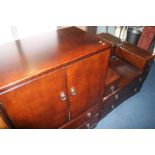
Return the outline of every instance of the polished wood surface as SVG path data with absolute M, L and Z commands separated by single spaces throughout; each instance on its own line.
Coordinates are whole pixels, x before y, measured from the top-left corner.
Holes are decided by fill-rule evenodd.
M 99 36 L 97 37 L 99 37 L 105 41 L 111 44 L 111 45 L 115 45 L 119 43 L 121 43 L 121 39 L 117 37 L 116 37 L 113 35 L 109 33 L 101 33 L 97 35 Z
M 120 47 L 116 47 L 115 50 L 117 51 L 113 52 L 117 55 L 112 56 L 109 61 L 109 67 L 113 70 L 118 74 L 120 75 L 119 83 L 117 89 L 110 93 L 105 93 L 105 95 L 103 98 L 103 102 L 101 106 L 100 120 L 104 117 L 121 103 L 138 92 L 142 86 L 147 74 L 149 69 L 150 69 L 150 63 L 153 59 L 153 57 L 150 53 L 146 52 L 143 50 L 134 46 L 129 43 L 123 43 Z M 109 73 L 106 78 L 106 88 L 108 89 L 111 85 L 113 81 L 114 77 L 113 75 L 111 78 Z
M 100 119 L 102 119 L 104 117 L 110 112 L 114 109 L 121 103 L 138 92 L 139 92 L 140 89 L 143 83 L 140 79 L 139 81 L 140 78 L 144 78 L 140 76 L 141 77 L 137 77 L 132 80 L 129 81 L 128 84 L 123 85 L 119 86 L 117 90 L 107 96 L 104 96 L 103 101 L 101 106 L 101 110 Z
M 77 128 L 79 129 L 92 129 L 96 127 L 99 120 L 99 113 L 97 113 L 93 118 L 84 123 Z
M 94 117 L 97 113 L 98 115 L 100 111 L 100 104 L 101 103 L 97 104 L 86 111 L 74 119 L 73 119 L 67 123 L 63 126 L 60 128 L 67 129 L 73 129 L 77 128 L 82 124 L 83 124 Z
M 61 69 L 53 72 L 47 75 L 41 77 L 21 86 L 14 89 L 0 96 L 0 99 L 3 104 L 6 111 L 13 123 L 15 127 L 20 128 L 58 128 L 64 124 L 69 121 L 68 108 L 68 101 L 66 100 L 61 100 L 60 95 L 61 91 L 67 94 L 67 91 L 65 69 Z
M 116 48 L 116 56 L 117 56 L 122 59 L 126 61 L 131 64 L 137 68 L 141 70 L 144 70 L 147 64 L 154 59 L 154 55 L 153 57 L 149 52 L 147 52 L 144 50 L 129 43 L 125 43 L 121 46 L 119 47 L 121 48 Z
M 131 65 L 124 61 L 114 56 L 112 58 L 111 56 L 110 62 L 109 64 L 112 69 L 120 75 L 119 86 L 125 85 L 127 84 L 135 78 L 141 75 L 142 73 L 141 71 Z
M 25 39 L 17 40 L 17 41 L 1 45 L 0 46 L 0 54 L 1 52 L 0 61 L 0 93 L 21 83 L 26 82 L 38 76 L 51 71 L 78 60 L 100 51 L 101 51 L 109 47 L 109 45 L 105 44 L 104 45 L 99 43 L 100 39 L 97 37 L 79 29 L 75 27 L 70 27 L 68 28 L 62 29 L 53 32 L 35 36 Z
M 108 67 L 108 71 L 105 82 L 105 88 L 106 86 L 105 90 L 105 94 L 104 95 L 106 96 L 111 93 L 117 89 L 118 89 L 119 82 L 120 78 L 120 75 L 110 67 Z
M 67 73 L 68 93 L 70 102 L 69 107 L 70 107 L 71 119 L 75 118 L 76 117 L 94 105 L 101 102 L 102 97 L 104 93 L 106 72 L 108 64 L 108 59 L 110 51 L 108 50 L 90 57 L 81 61 L 75 63 L 67 67 Z M 76 91 L 76 95 L 71 95 L 71 90 L 72 86 Z
M 118 80 L 120 79 L 120 75 L 110 67 L 109 66 L 106 78 L 105 83 L 107 85 L 111 84 L 113 81 Z
M 1 116 L 0 117 L 0 129 L 8 129 L 8 128 L 7 124 L 6 124 Z

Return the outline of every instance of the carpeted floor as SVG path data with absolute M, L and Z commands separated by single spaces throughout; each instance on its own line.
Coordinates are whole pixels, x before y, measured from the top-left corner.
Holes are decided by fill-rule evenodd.
M 99 123 L 96 128 L 99 129 L 118 129 L 116 128 L 125 129 L 125 128 L 129 129 L 133 128 L 134 129 L 141 129 L 155 128 L 155 62 L 154 62 L 146 80 L 145 81 L 142 88 L 141 87 L 141 91 L 121 104 L 104 118 Z

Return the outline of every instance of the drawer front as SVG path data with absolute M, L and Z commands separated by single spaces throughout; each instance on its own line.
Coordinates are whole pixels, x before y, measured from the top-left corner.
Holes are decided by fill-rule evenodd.
M 80 126 L 76 129 L 91 129 L 95 128 L 99 120 L 99 113 L 97 113 L 93 118 L 84 123 Z
M 100 115 L 101 114 L 100 118 L 103 118 L 105 116 L 116 107 L 121 103 L 130 97 L 138 92 L 141 86 L 142 82 L 141 78 L 139 78 L 134 81 L 130 83 L 126 86 L 122 88 L 119 89 L 113 93 L 108 96 L 104 97 L 103 100 L 101 107 L 101 111 Z
M 68 123 L 61 127 L 61 128 L 66 129 L 72 129 L 76 128 L 85 122 L 91 119 L 98 113 L 99 115 L 100 108 L 100 104 L 98 104 L 94 106 L 87 111 L 76 118 L 72 120 Z
M 119 80 L 118 80 L 116 81 L 115 81 L 107 85 L 106 84 L 105 92 L 105 96 L 106 96 L 112 93 L 119 88 L 118 87 Z

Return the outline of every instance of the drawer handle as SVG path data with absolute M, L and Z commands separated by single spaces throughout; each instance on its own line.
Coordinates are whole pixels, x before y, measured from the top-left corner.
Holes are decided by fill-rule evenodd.
M 64 101 L 68 98 L 67 97 L 64 92 L 61 92 L 60 95 L 61 100 Z
M 88 112 L 87 115 L 88 118 L 91 118 L 92 114 L 91 112 Z
M 114 109 L 115 107 L 115 105 L 113 105 L 112 104 L 111 109 Z
M 72 86 L 71 91 L 72 96 L 75 96 L 76 95 L 76 91 L 74 87 L 73 88 Z
M 113 92 L 115 87 L 112 85 L 110 88 L 111 92 Z
M 139 82 L 142 82 L 142 78 L 139 78 Z
M 118 94 L 115 95 L 115 100 L 118 100 L 119 98 Z
M 138 89 L 136 88 L 134 88 L 134 92 L 136 93 Z
M 90 124 L 88 122 L 86 125 L 88 129 L 90 128 Z

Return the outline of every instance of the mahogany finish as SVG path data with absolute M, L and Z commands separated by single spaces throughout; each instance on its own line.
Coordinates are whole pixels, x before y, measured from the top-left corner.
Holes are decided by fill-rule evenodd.
M 86 59 L 82 61 L 77 62 L 67 67 L 67 73 L 66 71 L 67 77 L 68 89 L 69 93 L 69 97 L 70 105 L 69 104 L 71 115 L 71 119 L 73 119 L 88 109 L 96 104 L 101 102 L 103 94 L 104 94 L 105 86 L 105 79 L 108 62 L 109 53 L 105 51 L 104 53 L 97 54 Z M 76 92 L 76 95 L 72 95 L 71 90 L 71 88 L 74 88 Z
M 105 40 L 108 42 L 110 42 L 113 47 L 111 56 L 109 60 L 109 64 L 108 73 L 106 77 L 106 81 L 105 83 L 106 87 L 106 91 L 104 96 L 103 97 L 103 101 L 101 107 L 100 115 L 100 119 L 104 118 L 106 115 L 121 103 L 138 92 L 142 86 L 145 79 L 150 69 L 152 61 L 153 61 L 154 57 L 148 52 L 129 43 L 125 42 L 121 43 L 121 42 L 118 44 L 116 37 L 113 36 L 108 34 L 100 34 L 99 37 L 100 39 Z M 117 88 L 112 90 L 114 91 L 109 91 L 111 87 L 115 88 L 116 87 Z M 118 80 L 117 77 L 117 73 L 120 77 Z M 112 74 L 114 70 L 116 74 Z M 116 84 L 117 81 L 117 86 Z
M 7 124 L 6 124 L 1 116 L 0 117 L 0 128 L 3 129 L 8 129 L 8 128 Z
M 67 100 L 63 101 L 60 98 L 60 93 L 63 92 L 67 94 L 66 82 L 65 73 L 65 69 L 61 69 L 61 70 L 56 71 L 44 76 L 29 82 L 29 83 L 23 85 L 7 92 L 0 96 L 0 99 L 3 103 L 5 107 L 7 113 L 15 126 L 19 128 L 57 128 L 69 121 L 68 112 L 68 104 Z
M 67 123 L 63 126 L 60 128 L 67 129 L 71 129 L 78 128 L 82 125 L 86 123 L 88 121 L 92 119 L 96 114 L 99 115 L 100 109 L 100 103 L 96 105 L 91 108 L 85 112 L 74 119 Z
M 102 33 L 98 34 L 98 36 L 99 37 L 103 40 L 111 44 L 111 45 L 115 45 L 121 43 L 121 39 L 116 37 L 109 33 Z
M 53 32 L 35 36 L 29 38 L 18 40 L 14 42 L 8 43 L 0 46 L 0 51 L 1 55 L 0 60 L 0 93 L 21 83 L 26 82 L 32 79 L 49 72 L 55 69 L 57 69 L 72 63 L 88 56 L 104 50 L 110 47 L 108 44 L 103 44 L 105 45 L 99 43 L 100 39 L 99 38 L 84 31 L 75 27 L 68 27 L 70 28 L 61 29 Z
M 94 106 L 101 103 L 105 88 L 105 79 L 107 70 L 109 53 L 110 53 L 109 44 L 101 43 L 99 38 L 79 29 L 74 27 L 63 29 L 50 33 L 21 40 L 15 42 L 0 46 L 1 53 L 4 58 L 0 57 L 0 101 L 3 105 L 3 110 L 4 116 L 7 116 L 8 122 L 11 122 L 15 128 L 60 128 L 75 119 L 81 114 L 86 112 Z M 76 128 L 88 120 L 84 115 L 83 122 L 74 128 Z
M 111 45 L 111 55 L 114 55 L 115 53 L 115 49 L 117 44 L 121 43 L 121 39 L 116 37 L 111 34 L 107 33 L 101 33 L 97 35 L 99 36 L 98 37 L 107 43 Z
M 102 118 L 122 102 L 139 91 L 149 71 L 151 62 L 152 62 L 154 57 L 150 54 L 128 43 L 126 43 L 116 44 L 121 42 L 115 37 L 107 35 L 101 35 L 98 37 L 83 31 L 75 27 L 65 28 L 57 31 L 21 40 L 3 45 L 0 46 L 0 50 L 2 57 L 0 57 L 0 122 L 2 127 L 17 128 L 94 128 L 97 124 L 99 120 L 99 115 Z M 111 48 L 111 56 L 109 59 L 110 50 Z
M 126 61 L 131 64 L 137 68 L 141 70 L 144 70 L 146 66 L 154 57 L 155 56 L 153 56 L 148 52 L 147 52 L 144 50 L 131 44 L 132 43 L 125 43 L 121 46 L 119 47 L 121 48 L 116 48 L 116 53 L 115 51 L 116 56 L 117 56 L 122 59 Z
M 111 58 L 109 64 L 110 67 L 116 72 L 120 75 L 119 86 L 121 86 L 127 84 L 131 81 L 136 77 L 140 76 L 142 72 L 131 65 L 120 59 L 114 56 L 112 57 Z
M 120 75 L 110 67 L 109 66 L 106 78 L 105 83 L 106 88 L 104 89 L 106 89 L 105 92 L 104 96 L 106 96 L 111 93 L 115 91 L 118 87 L 120 78 Z
M 89 120 L 78 127 L 77 129 L 91 129 L 95 128 L 99 120 L 99 113 L 98 113 L 90 120 Z

